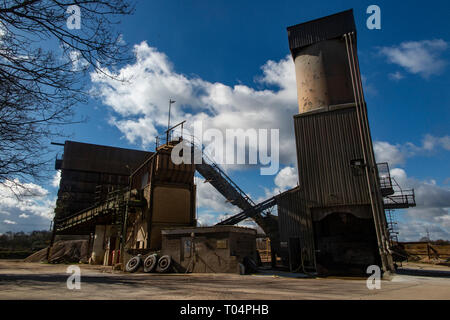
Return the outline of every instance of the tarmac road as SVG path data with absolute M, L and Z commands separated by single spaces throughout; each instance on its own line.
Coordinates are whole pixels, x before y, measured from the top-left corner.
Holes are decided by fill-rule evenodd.
M 369 290 L 366 285 L 366 279 L 360 278 L 298 278 L 288 273 L 248 275 L 222 274 L 147 274 L 139 273 L 131 274 L 114 271 L 110 267 L 79 265 L 81 269 L 81 290 L 68 290 L 66 282 L 70 274 L 66 273 L 67 265 L 52 265 L 9 260 L 0 260 L 0 300 L 19 299 L 48 299 L 52 300 L 81 299 L 182 299 L 190 300 L 207 299 L 235 300 L 246 299 L 406 299 L 441 299 L 450 300 L 450 267 L 430 266 L 422 267 L 415 265 L 407 266 L 390 280 L 382 280 L 381 289 Z M 421 273 L 421 269 L 432 273 Z

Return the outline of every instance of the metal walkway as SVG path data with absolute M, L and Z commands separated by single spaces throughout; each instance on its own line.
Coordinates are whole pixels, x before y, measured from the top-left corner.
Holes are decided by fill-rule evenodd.
M 387 209 L 402 209 L 416 206 L 415 198 L 415 194 L 413 189 L 409 189 L 411 190 L 402 190 L 400 193 L 388 196 L 384 198 L 384 208 Z
M 85 209 L 67 217 L 54 220 L 56 233 L 62 233 L 73 228 L 73 227 L 81 225 L 89 225 L 101 219 L 105 219 L 111 224 L 122 225 L 124 215 L 127 207 L 139 207 L 143 205 L 143 202 L 139 200 L 132 200 L 128 199 L 127 192 L 126 190 L 118 190 L 108 194 L 108 198 L 100 203 Z

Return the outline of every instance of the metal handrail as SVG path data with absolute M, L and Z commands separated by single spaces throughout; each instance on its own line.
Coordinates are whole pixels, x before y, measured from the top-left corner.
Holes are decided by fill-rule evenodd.
M 408 203 L 414 204 L 415 202 L 415 196 L 414 189 L 409 189 L 411 190 L 403 190 L 401 194 L 396 194 L 384 198 L 385 202 L 385 204 L 410 204 Z
M 205 151 L 205 149 L 201 143 L 195 142 L 196 138 L 192 134 L 188 136 L 193 139 L 190 141 L 192 147 L 201 150 L 202 154 L 202 161 L 203 161 L 207 164 L 215 168 L 218 173 L 241 194 L 241 196 L 249 202 L 253 207 L 256 203 L 232 180 L 220 166 L 211 159 Z
M 383 189 L 391 189 L 393 188 L 392 179 L 390 173 L 389 166 L 387 162 L 383 162 L 381 163 L 377 163 L 377 165 L 379 176 L 380 188 Z
M 77 212 L 68 216 L 60 218 L 54 218 L 55 224 L 59 225 L 82 214 L 92 210 L 108 202 L 112 201 L 116 201 L 118 196 L 122 195 L 122 197 L 127 190 L 127 188 L 123 188 L 123 189 L 113 191 L 108 194 L 108 197 L 99 204 L 93 205 Z

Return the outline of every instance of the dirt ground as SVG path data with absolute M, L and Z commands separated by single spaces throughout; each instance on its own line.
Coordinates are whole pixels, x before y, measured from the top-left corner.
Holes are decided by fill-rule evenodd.
M 209 299 L 237 300 L 242 299 L 411 299 L 441 299 L 450 300 L 450 268 L 443 266 L 433 266 L 417 264 L 404 264 L 402 269 L 389 280 L 382 280 L 381 289 L 369 290 L 366 285 L 366 278 L 302 278 L 300 274 L 295 275 L 281 272 L 266 272 L 254 275 L 216 274 L 147 274 L 139 273 L 131 274 L 114 271 L 109 267 L 81 265 L 81 290 L 68 290 L 66 283 L 68 276 L 66 272 L 68 265 L 52 265 L 9 260 L 0 260 L 0 299 L 48 299 L 52 300 L 71 299 L 182 299 L 190 300 Z

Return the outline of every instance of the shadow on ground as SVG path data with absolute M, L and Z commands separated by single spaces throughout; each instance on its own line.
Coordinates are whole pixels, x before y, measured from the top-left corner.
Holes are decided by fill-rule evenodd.
M 431 277 L 441 277 L 450 278 L 450 271 L 436 270 L 430 270 L 416 269 L 404 268 L 400 268 L 397 270 L 397 274 L 402 275 L 416 276 Z

